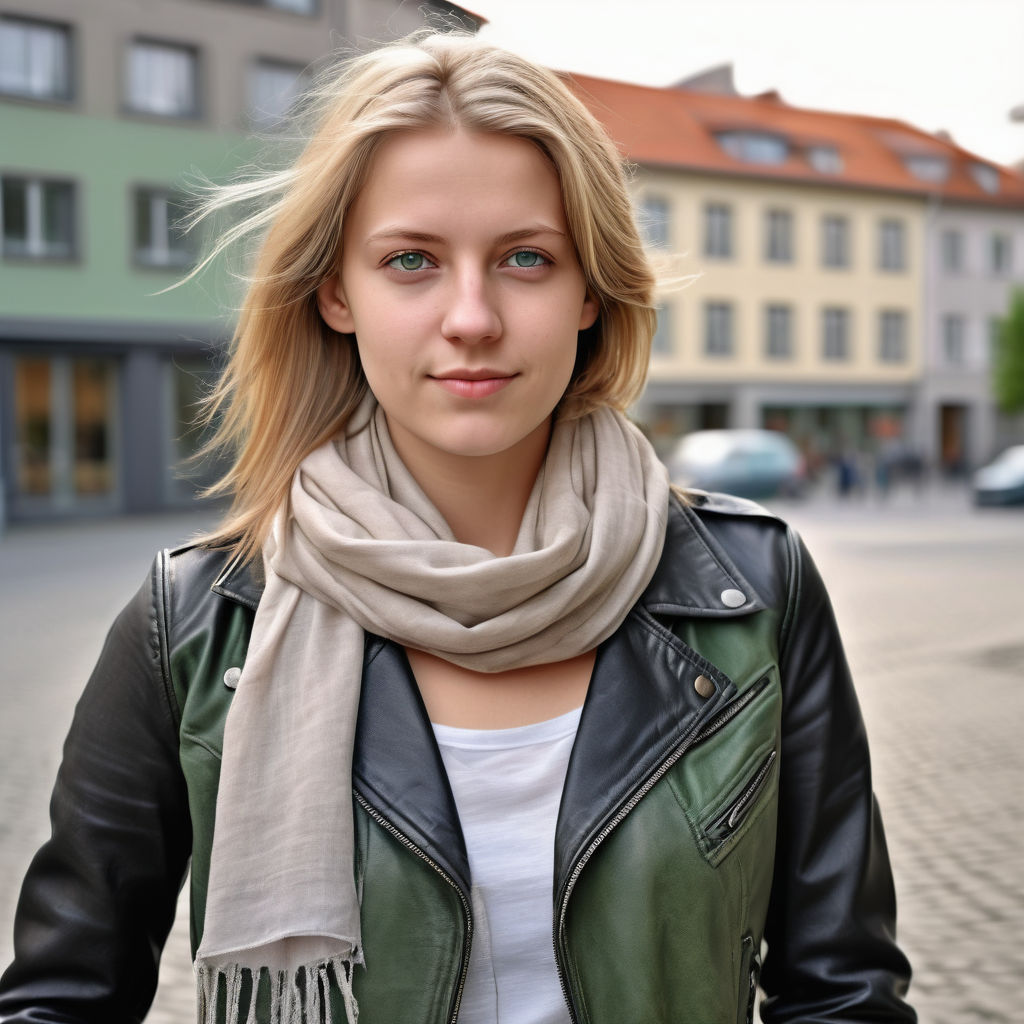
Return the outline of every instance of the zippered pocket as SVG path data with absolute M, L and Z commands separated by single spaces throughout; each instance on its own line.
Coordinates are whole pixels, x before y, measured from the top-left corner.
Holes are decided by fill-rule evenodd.
M 766 786 L 777 757 L 777 752 L 773 749 L 759 764 L 737 796 L 724 811 L 719 814 L 705 829 L 705 833 L 712 847 L 718 847 L 729 839 L 741 826 L 757 802 L 758 798 Z

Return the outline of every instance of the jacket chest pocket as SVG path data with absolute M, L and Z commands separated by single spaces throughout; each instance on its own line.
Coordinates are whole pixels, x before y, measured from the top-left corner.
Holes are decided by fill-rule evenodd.
M 735 699 L 699 731 L 690 748 L 669 776 L 669 783 L 692 828 L 702 854 L 715 867 L 739 846 L 750 829 L 776 802 L 778 788 L 781 697 L 777 669 L 773 666 L 739 689 Z M 774 816 L 772 812 L 771 817 L 771 846 L 774 839 Z M 765 844 L 760 840 L 756 845 L 764 853 Z

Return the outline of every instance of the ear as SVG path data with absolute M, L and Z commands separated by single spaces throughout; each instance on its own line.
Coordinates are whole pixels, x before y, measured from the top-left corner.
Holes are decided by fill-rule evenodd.
M 355 333 L 355 321 L 342 289 L 340 274 L 336 273 L 324 281 L 317 289 L 317 303 L 321 316 L 326 323 L 337 332 L 344 334 L 350 334 Z
M 598 317 L 600 309 L 599 301 L 588 292 L 582 307 L 580 320 L 578 330 L 584 330 L 590 328 L 596 321 Z

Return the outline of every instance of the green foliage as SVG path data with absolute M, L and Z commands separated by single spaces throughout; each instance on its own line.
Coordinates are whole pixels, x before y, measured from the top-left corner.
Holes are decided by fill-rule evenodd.
M 1007 314 L 999 323 L 993 373 L 993 389 L 997 405 L 1002 412 L 1010 414 L 1024 411 L 1024 288 L 1016 288 L 1013 294 Z

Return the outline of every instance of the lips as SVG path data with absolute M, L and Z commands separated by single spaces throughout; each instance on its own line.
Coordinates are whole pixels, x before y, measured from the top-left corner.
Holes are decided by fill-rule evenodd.
M 442 388 L 455 396 L 465 398 L 483 398 L 494 394 L 508 386 L 518 374 L 487 368 L 479 369 L 458 369 L 430 376 Z

